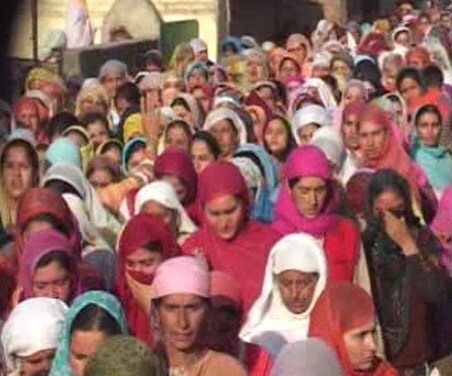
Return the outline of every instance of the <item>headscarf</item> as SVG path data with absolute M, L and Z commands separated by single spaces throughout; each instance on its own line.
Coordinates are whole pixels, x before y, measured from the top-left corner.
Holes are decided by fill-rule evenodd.
M 338 223 L 340 217 L 334 213 L 337 204 L 333 185 L 331 183 L 331 177 L 328 162 L 324 153 L 317 147 L 313 145 L 306 145 L 298 148 L 292 152 L 284 167 L 284 181 L 275 208 L 275 219 L 273 223 L 273 228 L 283 234 L 287 234 L 297 232 L 305 232 L 316 237 L 321 237 Z M 324 207 L 317 217 L 313 218 L 307 218 L 302 215 L 296 207 L 291 196 L 291 190 L 289 186 L 289 181 L 294 178 L 313 177 L 318 177 L 326 181 L 329 193 L 328 193 Z
M 98 78 L 98 79 L 101 83 L 103 79 L 104 79 L 109 75 L 115 75 L 124 78 L 127 76 L 127 65 L 125 64 L 121 61 L 113 59 L 110 59 L 102 65 L 99 71 Z
M 247 319 L 240 333 L 240 338 L 245 342 L 257 344 L 274 357 L 278 354 L 283 345 L 307 338 L 310 316 L 318 298 L 325 288 L 327 279 L 327 266 L 324 251 L 315 238 L 307 234 L 300 233 L 285 236 L 275 244 L 270 253 L 267 263 L 261 294 L 253 304 L 249 311 Z M 288 270 L 295 270 L 305 273 L 317 273 L 319 276 L 310 305 L 305 312 L 298 314 L 293 313 L 287 308 L 282 300 L 276 276 Z
M 234 111 L 228 108 L 219 108 L 210 112 L 205 121 L 203 129 L 208 131 L 218 122 L 222 120 L 229 120 L 238 133 L 240 145 L 247 142 L 247 131 L 246 127 L 244 123 L 238 114 Z
M 88 99 L 102 104 L 106 110 L 110 109 L 108 96 L 103 86 L 100 84 L 93 83 L 93 84 L 85 86 L 85 84 L 79 92 L 76 99 L 75 114 L 77 117 L 81 115 L 81 107 L 83 102 Z
M 188 87 L 188 82 L 192 74 L 196 71 L 200 71 L 201 73 L 204 77 L 206 81 L 206 83 L 209 79 L 209 69 L 205 62 L 198 61 L 194 61 L 190 63 L 189 63 L 185 69 L 183 76 L 185 83 L 186 87 Z
M 54 229 L 50 229 L 33 232 L 26 237 L 24 242 L 22 254 L 20 256 L 20 277 L 19 275 L 20 284 L 23 289 L 23 295 L 25 299 L 29 298 L 33 296 L 33 277 L 38 263 L 43 257 L 54 251 L 60 251 L 66 254 L 70 260 L 71 264 L 70 277 L 72 290 L 69 299 L 80 293 L 82 288 L 80 283 L 77 262 L 69 241 L 65 235 Z
M 194 233 L 196 231 L 196 227 L 179 201 L 175 191 L 169 183 L 162 181 L 154 181 L 140 189 L 135 199 L 135 214 L 139 214 L 145 203 L 152 200 L 160 204 L 168 209 L 175 210 L 178 214 L 179 218 L 178 235 L 185 235 Z
M 87 364 L 85 374 L 88 376 L 163 376 L 164 372 L 162 366 L 157 358 L 151 354 L 149 348 L 140 341 L 131 336 L 119 335 L 108 339 L 102 344 L 90 358 Z
M 178 177 L 184 185 L 187 191 L 187 196 L 182 204 L 186 206 L 194 202 L 197 192 L 197 174 L 194 168 L 193 163 L 188 153 L 175 147 L 172 147 L 165 150 L 156 160 L 154 166 L 154 171 L 157 178 L 162 178 L 162 176 L 169 174 Z
M 405 56 L 408 50 L 408 47 L 401 45 L 396 42 L 396 37 L 401 33 L 405 32 L 409 35 L 410 43 L 412 39 L 412 34 L 410 29 L 408 27 L 404 26 L 400 26 L 395 28 L 394 28 L 391 34 L 391 38 L 393 46 L 393 51 L 400 54 L 400 55 Z
M 87 169 L 86 176 L 89 177 L 94 171 L 103 169 L 108 170 L 112 177 L 112 182 L 120 182 L 122 178 L 123 174 L 122 170 L 120 165 L 116 164 L 106 155 L 96 155 L 90 162 Z
M 278 177 L 277 168 L 270 156 L 263 147 L 253 144 L 245 144 L 240 146 L 234 154 L 232 162 L 237 165 L 244 175 L 248 188 L 256 188 L 256 193 L 251 214 L 251 218 L 265 222 L 271 222 L 273 215 L 273 204 L 272 199 L 278 186 Z M 254 180 L 256 184 L 250 184 Z
M 357 88 L 360 90 L 362 98 L 359 99 L 367 102 L 368 96 L 368 92 L 366 87 L 364 83 L 360 80 L 354 79 L 350 79 L 347 83 L 343 91 L 340 104 L 336 113 L 335 120 L 335 125 L 339 128 L 342 120 L 343 112 L 346 106 L 345 102 L 348 91 L 353 88 Z M 357 99 L 352 100 L 356 101 Z
M 118 300 L 111 294 L 101 291 L 89 291 L 80 296 L 74 301 L 66 315 L 62 329 L 60 333 L 58 347 L 49 376 L 74 376 L 69 363 L 71 335 L 71 329 L 73 322 L 82 310 L 89 305 L 94 305 L 99 307 L 106 311 L 117 323 L 123 334 L 127 334 L 127 322 L 125 318 L 124 312 Z
M 296 111 L 293 117 L 291 122 L 292 126 L 292 133 L 294 138 L 297 142 L 297 144 L 300 144 L 300 140 L 299 131 L 307 125 L 313 123 L 317 124 L 321 127 L 330 126 L 331 124 L 331 119 L 328 114 L 324 107 L 315 104 L 311 104 L 304 107 Z
M 147 145 L 147 141 L 146 138 L 142 137 L 134 137 L 125 144 L 123 149 L 122 156 L 122 165 L 123 169 L 126 174 L 130 171 L 129 170 L 127 166 L 128 164 L 128 160 L 130 157 L 131 150 L 134 149 L 135 145 L 137 144 L 141 144 L 145 147 Z
M 126 144 L 132 139 L 136 137 L 141 137 L 145 136 L 145 134 L 142 122 L 142 117 L 141 113 L 133 113 L 125 118 L 123 125 L 123 136 L 122 134 L 123 139 Z
M 377 32 L 370 32 L 362 38 L 357 48 L 357 53 L 360 55 L 367 55 L 376 58 L 384 51 L 389 49 L 389 47 L 384 34 Z
M 123 146 L 123 144 L 118 140 L 114 139 L 110 139 L 100 144 L 96 150 L 96 155 L 100 155 L 105 153 L 109 147 L 109 146 L 114 145 L 122 152 Z
M 199 103 L 195 97 L 191 94 L 187 93 L 179 93 L 174 99 L 172 103 L 178 99 L 183 100 L 188 107 L 193 119 L 193 124 L 190 124 L 191 127 L 195 129 L 200 129 L 202 126 L 204 118 L 201 107 Z
M 352 376 L 362 374 L 353 370 L 343 338 L 344 334 L 350 331 L 375 322 L 376 316 L 372 299 L 361 287 L 350 283 L 342 282 L 331 285 L 324 291 L 313 310 L 311 316 L 311 320 L 309 330 L 309 336 L 321 339 L 329 345 L 335 352 L 346 376 Z M 375 357 L 375 365 L 374 369 L 366 374 L 374 376 L 380 375 L 395 376 L 398 374 L 392 367 Z
M 261 81 L 260 80 L 269 78 L 269 68 L 268 64 L 267 57 L 263 51 L 257 48 L 253 48 L 245 50 L 244 55 L 246 63 L 247 61 L 253 57 L 257 57 L 258 59 L 258 63 L 263 70 L 263 77 L 262 77 L 257 80 Z M 245 83 L 245 84 L 249 89 L 250 82 Z M 248 81 L 248 77 L 246 77 L 246 80 Z M 245 76 L 246 76 L 246 72 L 245 71 Z
M 292 343 L 285 346 L 277 357 L 271 372 L 271 376 L 292 376 L 296 375 L 311 376 L 343 376 L 343 372 L 336 356 L 330 347 L 322 341 L 317 339 L 309 339 Z
M 240 41 L 237 37 L 233 36 L 227 36 L 221 41 L 220 46 L 220 50 L 223 54 L 225 52 L 227 48 L 232 48 L 235 53 L 237 54 L 241 54 L 242 50 L 242 45 Z
M 39 82 L 45 81 L 54 77 L 54 73 L 48 69 L 44 67 L 35 67 L 29 71 L 26 77 L 25 82 L 25 91 L 29 91 L 38 88 L 34 85 L 32 85 L 34 80 L 41 81 Z
M 420 59 L 424 66 L 429 64 L 431 62 L 430 57 L 430 55 L 428 51 L 425 47 L 418 45 L 410 48 L 406 54 L 405 58 L 408 63 L 412 58 L 415 58 Z
M 45 158 L 46 162 L 50 165 L 57 163 L 64 163 L 72 165 L 82 169 L 82 158 L 80 150 L 78 146 L 75 142 L 70 139 L 65 137 L 61 137 L 52 142 L 47 150 L 45 154 Z
M 444 191 L 438 205 L 438 210 L 434 219 L 431 225 L 431 228 L 438 237 L 441 242 L 442 249 L 441 260 L 442 264 L 446 267 L 450 275 L 452 271 L 452 244 L 443 242 L 440 235 L 444 235 L 448 237 L 452 236 L 452 186 L 448 186 Z
M 345 149 L 341 136 L 338 130 L 331 127 L 325 127 L 318 129 L 314 134 L 311 143 L 316 146 L 323 151 L 327 158 L 330 163 L 334 164 L 338 172 L 341 170 L 344 161 L 346 156 Z
M 312 87 L 317 89 L 321 100 L 325 108 L 331 117 L 337 107 L 337 103 L 331 90 L 324 80 L 318 78 L 308 78 L 302 87 L 308 88 Z
M 16 357 L 26 357 L 37 353 L 46 350 L 56 349 L 58 344 L 58 338 L 65 315 L 68 309 L 65 303 L 57 299 L 40 297 L 38 298 L 30 298 L 18 304 L 10 314 L 2 329 L 1 340 L 1 344 L 3 347 L 8 374 L 18 372 L 20 367 L 16 362 Z
M 374 170 L 366 169 L 358 169 L 350 178 L 346 184 L 346 192 L 349 206 L 353 213 L 358 214 L 363 214 L 366 209 L 366 203 L 364 199 L 367 195 L 369 184 L 371 178 Z
M 168 228 L 161 219 L 146 213 L 140 213 L 131 219 L 126 225 L 119 238 L 117 250 L 118 256 L 118 267 L 116 283 L 117 294 L 125 310 L 130 331 L 133 335 L 149 345 L 153 344 L 150 325 L 148 315 L 139 304 L 128 285 L 126 273 L 130 275 L 133 280 L 142 285 L 149 286 L 152 284 L 154 277 L 135 272 L 134 273 L 126 272 L 126 257 L 135 252 L 139 247 L 143 247 L 151 242 L 157 241 L 161 244 L 162 260 L 175 256 L 179 253 L 179 249 L 175 241 Z

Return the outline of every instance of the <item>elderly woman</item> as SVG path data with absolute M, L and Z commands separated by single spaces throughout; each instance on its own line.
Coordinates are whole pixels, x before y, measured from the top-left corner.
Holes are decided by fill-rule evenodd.
M 153 286 L 154 294 L 152 302 L 153 314 L 159 324 L 159 332 L 168 362 L 169 374 L 181 374 L 189 376 L 206 376 L 214 374 L 220 376 L 243 376 L 247 373 L 237 360 L 227 355 L 210 350 L 202 343 L 203 327 L 206 322 L 208 309 L 210 301 L 209 280 L 209 274 L 203 263 L 193 257 L 184 256 L 171 259 L 163 263 L 157 270 Z M 179 278 L 174 278 L 175 274 Z
M 62 327 L 63 321 L 68 309 L 65 303 L 59 300 L 45 297 L 28 299 L 18 304 L 10 314 L 2 329 L 1 342 L 4 351 L 6 366 L 6 370 L 10 376 L 23 376 L 46 375 L 50 372 L 51 365 L 58 343 L 59 334 Z
M 91 84 L 83 87 L 78 94 L 76 101 L 75 115 L 79 118 L 84 116 L 89 113 L 95 112 L 107 116 L 110 107 L 109 103 L 109 99 L 106 91 L 102 85 L 98 84 Z

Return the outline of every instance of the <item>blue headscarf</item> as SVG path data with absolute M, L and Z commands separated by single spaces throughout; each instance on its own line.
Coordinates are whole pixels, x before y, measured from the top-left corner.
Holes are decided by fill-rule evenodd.
M 263 178 L 263 182 L 258 189 L 256 194 L 251 213 L 251 218 L 265 222 L 271 222 L 273 219 L 273 213 L 274 199 L 278 184 L 278 177 L 277 166 L 265 149 L 261 146 L 254 144 L 242 144 L 234 154 L 233 158 L 246 158 L 251 160 L 259 169 Z
M 82 168 L 82 158 L 81 154 L 80 149 L 76 143 L 70 139 L 65 137 L 56 139 L 54 142 L 52 142 L 46 152 L 45 157 L 46 162 L 50 165 L 58 163 L 66 163 L 77 167 Z
M 52 364 L 51 370 L 49 376 L 74 376 L 69 364 L 71 332 L 71 327 L 74 320 L 83 309 L 90 304 L 93 304 L 100 307 L 110 314 L 117 322 L 119 324 L 122 334 L 127 334 L 127 323 L 124 312 L 117 298 L 110 294 L 102 291 L 92 291 L 84 293 L 77 298 L 72 305 L 66 315 L 61 333 L 60 332 L 59 342 L 56 354 Z
M 125 174 L 128 174 L 127 160 L 128 160 L 131 149 L 137 144 L 142 144 L 146 145 L 146 139 L 143 137 L 135 137 L 130 140 L 125 144 L 122 155 L 122 163 Z
M 220 47 L 220 51 L 223 52 L 229 47 L 232 47 L 236 54 L 241 54 L 243 49 L 243 47 L 240 40 L 236 37 L 232 36 L 226 36 L 221 42 Z

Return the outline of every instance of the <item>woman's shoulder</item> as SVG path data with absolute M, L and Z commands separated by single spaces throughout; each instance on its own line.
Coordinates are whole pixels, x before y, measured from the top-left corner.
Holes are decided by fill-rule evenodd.
M 244 367 L 238 360 L 233 357 L 229 355 L 211 350 L 209 350 L 204 358 L 205 363 L 203 369 L 205 370 L 205 374 L 208 375 L 214 374 L 217 376 L 244 376 L 247 374 Z
M 328 233 L 333 234 L 351 237 L 349 236 L 359 237 L 360 235 L 359 230 L 356 224 L 350 219 L 343 216 L 340 216 L 340 217 L 337 222 L 335 227 L 330 231 L 326 234 L 328 235 Z

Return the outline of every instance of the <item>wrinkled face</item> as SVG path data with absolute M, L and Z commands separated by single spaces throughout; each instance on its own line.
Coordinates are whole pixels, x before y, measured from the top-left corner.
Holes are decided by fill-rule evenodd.
M 101 100 L 97 100 L 93 98 L 87 97 L 81 102 L 80 107 L 80 117 L 88 113 L 98 113 L 107 116 L 108 114 L 108 109 L 105 105 Z
M 348 79 L 351 77 L 352 73 L 350 66 L 343 61 L 339 60 L 335 60 L 333 64 L 331 73 L 335 75 L 343 77 Z
M 192 294 L 181 293 L 179 294 L 173 294 L 163 297 L 157 309 L 157 313 L 159 325 L 165 347 L 173 349 L 180 352 L 188 353 L 194 350 L 198 346 L 201 333 L 202 327 L 205 322 L 207 311 L 207 306 L 205 301 L 199 296 Z
M 363 372 L 368 371 L 373 367 L 376 353 L 376 339 L 375 341 L 376 330 L 375 323 L 372 321 L 365 325 L 347 332 L 343 336 L 343 340 L 350 362 L 354 369 L 354 370 Z
M 270 121 L 265 131 L 264 138 L 269 150 L 273 155 L 277 155 L 285 151 L 288 143 L 288 136 L 286 128 L 281 119 L 274 119 Z
M 281 273 L 277 276 L 277 283 L 281 298 L 284 304 L 289 311 L 295 314 L 300 314 L 305 312 L 311 304 L 314 294 L 318 279 L 318 273 L 307 273 L 296 270 L 288 270 Z
M 207 223 L 218 237 L 224 240 L 231 240 L 239 232 L 240 226 L 243 221 L 244 213 L 243 203 L 239 199 L 232 195 L 224 195 L 207 202 L 204 208 L 205 219 Z
M 281 65 L 279 74 L 279 78 L 280 80 L 284 80 L 296 77 L 300 74 L 298 65 L 293 60 L 289 59 L 285 59 Z
M 408 77 L 404 79 L 403 79 L 400 84 L 400 93 L 405 100 L 405 101 L 409 102 L 409 101 L 418 97 L 421 95 L 421 88 L 417 81 L 409 77 Z
M 30 130 L 35 134 L 38 132 L 39 128 L 39 114 L 37 108 L 35 109 L 31 108 L 33 107 L 23 107 L 17 115 L 17 122 L 20 123 Z
M 93 143 L 94 147 L 96 147 L 105 142 L 109 139 L 108 129 L 104 123 L 100 121 L 95 122 L 87 125 L 87 131 L 91 142 Z
M 89 177 L 90 182 L 94 188 L 103 188 L 107 186 L 113 182 L 113 177 L 108 169 L 102 168 L 98 168 L 93 171 Z
M 145 248 L 138 248 L 136 251 L 126 257 L 125 262 L 125 268 L 126 272 L 136 272 L 141 273 L 147 275 L 154 275 L 157 268 L 162 262 L 162 254 L 158 252 L 149 250 Z
M 276 107 L 276 99 L 275 95 L 273 91 L 270 87 L 264 87 L 266 86 L 259 88 L 257 91 L 257 93 L 260 97 L 271 109 L 275 109 Z
M 115 97 L 118 87 L 125 83 L 126 82 L 126 78 L 120 75 L 114 74 L 110 74 L 112 75 L 107 75 L 102 81 L 102 85 L 103 85 L 110 99 L 112 99 Z
M 66 302 L 70 299 L 71 285 L 69 271 L 64 268 L 59 262 L 54 261 L 43 267 L 36 268 L 33 277 L 32 285 L 33 295 L 36 297 L 45 297 L 59 299 Z
M 201 140 L 197 140 L 193 142 L 191 149 L 191 153 L 192 159 L 195 169 L 198 174 L 202 172 L 207 166 L 215 160 L 215 156 L 214 156 L 205 142 Z
M 396 35 L 395 39 L 395 43 L 402 46 L 407 47 L 409 47 L 410 43 L 410 39 L 409 34 L 408 32 L 400 32 Z
M 4 158 L 4 162 L 1 173 L 4 187 L 7 197 L 16 200 L 20 199 L 33 185 L 33 167 L 26 148 L 22 146 L 18 145 L 9 148 Z
M 344 105 L 345 106 L 351 102 L 355 100 L 365 100 L 365 99 L 362 92 L 358 87 L 354 86 L 352 86 L 346 91 L 343 99 Z
M 403 198 L 398 193 L 391 190 L 388 190 L 381 193 L 374 201 L 373 208 L 373 212 L 375 216 L 377 216 L 384 211 L 388 211 L 395 215 L 396 217 L 401 218 L 405 210 L 405 203 Z
M 85 376 L 85 368 L 89 359 L 95 352 L 106 338 L 105 334 L 96 330 L 87 331 L 75 330 L 71 337 L 70 345 L 69 364 L 74 375 L 75 376 Z
M 177 238 L 178 220 L 178 213 L 174 210 L 168 208 L 157 202 L 153 200 L 150 200 L 143 204 L 141 212 L 147 213 L 155 216 L 163 220 L 166 225 L 168 225 L 173 235 Z
M 294 43 L 289 43 L 287 46 L 287 51 L 295 56 L 300 64 L 303 64 L 306 58 L 307 52 L 305 47 L 302 43 L 296 42 L 292 42 Z
M 245 74 L 249 83 L 253 84 L 261 80 L 266 78 L 265 71 L 265 69 L 258 56 L 253 55 L 248 58 L 246 63 Z
M 198 69 L 195 69 L 191 74 L 188 79 L 188 88 L 192 88 L 202 86 L 207 83 L 205 75 Z
M 193 125 L 193 117 L 191 112 L 185 107 L 181 105 L 174 105 L 176 106 L 172 106 L 172 109 L 176 118 L 179 119 L 183 120 L 188 123 L 188 124 Z
M 436 114 L 432 113 L 424 113 L 419 119 L 416 128 L 417 133 L 420 140 L 423 145 L 428 146 L 438 146 L 441 132 L 441 127 L 440 120 Z
M 227 158 L 231 156 L 239 144 L 239 137 L 238 133 L 234 127 L 229 120 L 225 119 L 217 122 L 210 130 L 216 139 L 219 145 L 221 152 L 221 158 Z
M 311 123 L 312 124 L 307 124 L 297 131 L 299 139 L 299 144 L 302 145 L 309 144 L 311 141 L 316 130 L 320 128 L 317 124 Z
M 296 207 L 300 214 L 307 218 L 314 218 L 318 216 L 324 208 L 328 191 L 326 181 L 318 177 L 301 177 L 291 190 L 292 199 Z
M 185 186 L 180 178 L 174 175 L 170 174 L 166 175 L 164 175 L 161 180 L 162 180 L 168 183 L 172 186 L 176 193 L 180 202 L 184 202 L 184 201 L 187 197 L 188 191 L 186 186 Z
M 24 357 L 16 357 L 20 363 L 20 376 L 46 376 L 50 373 L 51 366 L 55 353 L 55 349 L 50 349 L 46 350 L 39 351 L 31 355 Z
M 343 122 L 342 129 L 341 127 L 343 141 L 346 148 L 350 150 L 356 150 L 359 146 L 359 141 L 360 141 L 358 129 L 359 129 L 359 120 L 357 114 L 351 114 L 346 116 Z
M 386 142 L 387 137 L 387 132 L 383 125 L 372 121 L 364 121 L 360 124 L 359 135 L 359 140 L 360 148 L 366 158 L 370 159 L 374 159 L 379 157 L 384 151 L 383 149 Z

